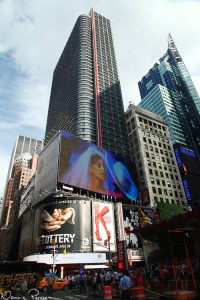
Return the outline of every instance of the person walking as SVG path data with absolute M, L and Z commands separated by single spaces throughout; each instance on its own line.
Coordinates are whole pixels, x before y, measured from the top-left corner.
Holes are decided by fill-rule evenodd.
M 49 277 L 48 280 L 47 294 L 47 298 L 52 298 L 53 287 L 54 279 L 53 277 Z
M 20 286 L 21 294 L 23 299 L 26 298 L 27 298 L 27 294 L 28 288 L 26 279 L 23 277 L 22 276 L 21 288 Z
M 130 300 L 129 290 L 132 286 L 132 282 L 129 276 L 129 275 L 128 271 L 124 271 L 124 269 L 122 273 L 123 275 L 120 279 L 119 288 L 121 291 L 121 300 Z

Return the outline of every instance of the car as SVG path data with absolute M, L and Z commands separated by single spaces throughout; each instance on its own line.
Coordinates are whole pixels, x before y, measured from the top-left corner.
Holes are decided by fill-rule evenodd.
M 54 280 L 53 286 L 53 290 L 63 290 L 61 289 L 67 290 L 68 282 L 64 280 L 57 277 L 55 277 Z M 37 289 L 43 291 L 43 292 L 47 292 L 48 286 L 48 278 L 50 277 L 43 277 L 38 283 L 37 285 Z

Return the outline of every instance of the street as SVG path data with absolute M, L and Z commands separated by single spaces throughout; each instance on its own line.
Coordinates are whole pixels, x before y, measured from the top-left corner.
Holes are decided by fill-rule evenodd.
M 88 300 L 103 299 L 104 297 L 103 293 L 101 294 L 93 294 L 89 291 L 83 292 L 84 293 L 76 292 L 70 293 L 67 291 L 61 290 L 57 290 L 59 291 L 53 291 L 53 293 L 52 298 L 47 298 L 47 297 L 46 293 L 42 292 L 38 295 L 35 300 L 46 300 L 50 299 L 55 300 L 65 300 L 63 299 L 70 300 L 82 300 L 86 299 Z

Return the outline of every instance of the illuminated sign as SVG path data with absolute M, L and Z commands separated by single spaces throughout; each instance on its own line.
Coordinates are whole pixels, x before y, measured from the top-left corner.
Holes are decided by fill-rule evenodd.
M 176 147 L 175 152 L 175 153 L 177 161 L 179 167 L 182 167 L 182 163 L 179 153 L 179 151 Z
M 184 180 L 183 183 L 186 195 L 188 201 L 191 201 L 192 199 L 189 188 L 187 181 L 188 180 Z
M 192 150 L 181 147 L 180 148 L 181 152 L 190 156 L 196 157 L 195 152 L 194 154 L 194 150 L 193 152 Z
M 138 194 L 138 190 L 135 184 L 136 179 L 137 179 L 133 164 L 127 158 L 123 158 L 109 151 L 74 136 L 62 130 L 61 135 L 61 140 L 58 178 L 58 182 L 102 194 L 122 199 L 127 198 L 131 200 L 137 200 Z

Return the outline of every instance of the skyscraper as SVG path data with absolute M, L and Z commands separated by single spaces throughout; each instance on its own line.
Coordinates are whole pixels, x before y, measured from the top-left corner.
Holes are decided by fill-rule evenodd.
M 149 205 L 156 208 L 158 203 L 186 204 L 186 199 L 177 163 L 167 125 L 165 124 L 160 116 L 156 114 L 140 108 L 132 104 L 130 104 L 126 112 L 126 117 L 129 139 L 131 155 L 131 159 L 136 162 L 136 168 L 138 176 L 138 184 L 140 192 L 140 198 L 142 201 L 142 205 Z
M 195 152 L 198 157 L 198 161 L 200 161 L 200 99 L 190 76 L 170 34 L 168 40 L 168 47 L 167 51 L 160 60 L 160 64 L 156 63 L 142 79 L 139 83 L 139 88 L 142 100 L 138 106 L 161 115 L 168 126 L 173 145 L 174 144 L 180 144 L 195 151 Z
M 16 161 L 21 155 L 25 153 L 29 153 L 31 156 L 35 154 L 39 155 L 43 147 L 43 141 L 26 137 L 19 135 L 18 135 L 15 143 L 13 149 L 10 160 L 10 163 L 8 171 L 6 183 L 5 187 L 4 196 L 2 207 L 2 216 L 4 213 L 4 220 L 7 208 L 9 204 L 8 202 L 13 201 L 13 199 L 9 198 L 9 200 L 6 204 L 6 199 L 8 195 L 9 181 L 11 177 L 13 170 L 13 166 Z M 13 191 L 13 196 L 15 192 L 16 191 Z M 0 223 L 3 221 L 2 219 Z
M 92 9 L 89 15 L 83 15 L 79 16 L 61 56 L 54 71 L 47 121 L 45 137 L 45 145 L 52 138 L 57 131 L 63 129 L 74 135 L 124 156 L 129 154 L 127 138 L 127 134 L 124 110 L 114 48 L 112 35 L 110 21 L 104 17 L 98 14 Z

